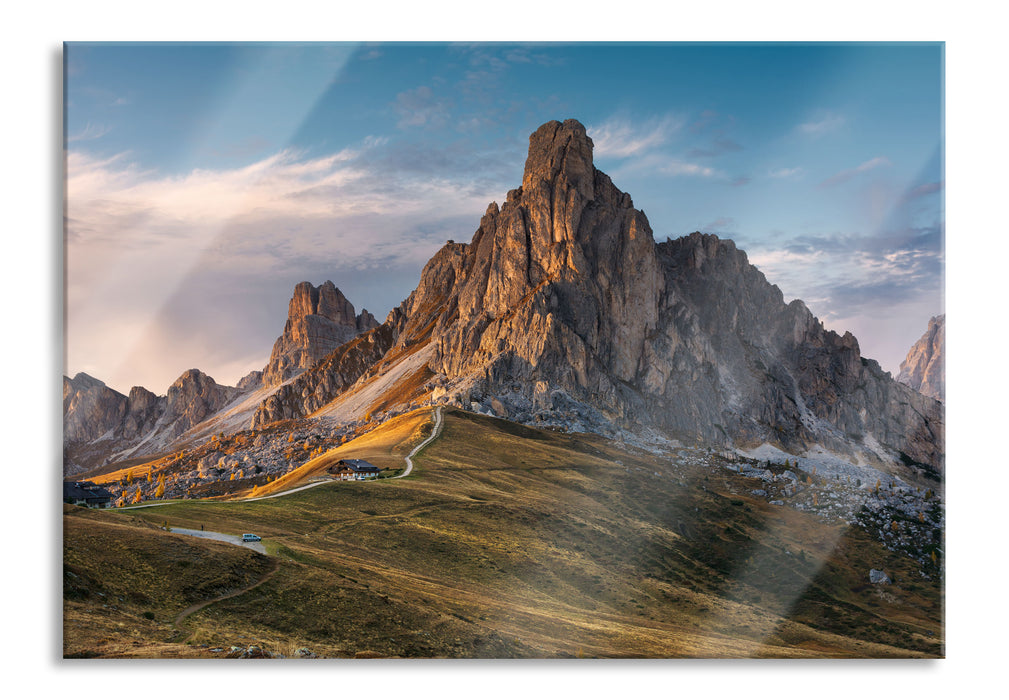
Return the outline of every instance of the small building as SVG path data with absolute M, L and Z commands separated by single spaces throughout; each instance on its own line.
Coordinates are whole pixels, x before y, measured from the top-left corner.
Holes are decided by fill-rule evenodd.
M 339 461 L 327 469 L 328 473 L 334 476 L 339 480 L 364 480 L 377 477 L 381 471 L 380 468 L 364 460 L 358 459 L 344 459 Z
M 89 481 L 81 481 L 79 482 L 63 482 L 63 499 L 65 503 L 95 508 L 106 508 L 111 505 L 112 494 L 104 488 L 100 487 Z

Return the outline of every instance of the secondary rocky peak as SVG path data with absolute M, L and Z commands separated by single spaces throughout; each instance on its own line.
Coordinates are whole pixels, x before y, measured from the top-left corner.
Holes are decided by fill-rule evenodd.
M 945 314 L 930 318 L 927 330 L 911 348 L 901 365 L 897 381 L 907 385 L 925 395 L 944 401 Z
M 319 315 L 343 326 L 354 326 L 356 322 L 355 310 L 353 306 L 336 286 L 328 280 L 317 288 L 307 281 L 303 281 L 296 285 L 293 296 L 289 304 L 289 323 L 295 323 L 300 319 L 310 315 Z
M 377 326 L 375 318 L 364 309 L 360 315 L 356 315 L 354 306 L 332 282 L 328 280 L 318 287 L 307 281 L 298 283 L 289 304 L 289 313 L 282 336 L 276 341 L 269 361 L 263 372 L 262 381 L 264 385 L 270 386 L 279 384 L 305 369 L 312 367 L 334 350 L 359 334 Z

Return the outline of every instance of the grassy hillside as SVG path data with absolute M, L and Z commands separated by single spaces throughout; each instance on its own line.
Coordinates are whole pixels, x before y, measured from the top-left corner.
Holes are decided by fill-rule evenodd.
M 860 530 L 824 522 L 811 515 L 742 496 L 748 484 L 697 453 L 683 459 L 624 450 L 599 438 L 546 432 L 459 411 L 446 411 L 443 434 L 416 457 L 415 477 L 366 483 L 333 483 L 275 499 L 248 503 L 191 501 L 109 517 L 234 533 L 257 532 L 280 563 L 278 572 L 249 593 L 212 604 L 188 619 L 194 642 L 220 646 L 241 638 L 284 649 L 298 645 L 328 656 L 368 655 L 457 657 L 900 656 L 942 655 L 942 598 L 939 583 L 922 579 L 914 562 L 886 550 Z M 384 426 L 359 444 L 340 447 L 347 455 L 394 461 L 430 433 L 430 412 L 418 412 Z M 885 568 L 896 583 L 885 588 L 868 584 L 869 568 Z M 186 603 L 175 596 L 161 602 L 166 615 Z M 303 469 L 301 481 L 322 468 L 332 454 Z M 159 537 L 146 546 L 169 547 Z
M 185 627 L 177 627 L 172 623 L 185 608 L 243 588 L 261 579 L 273 567 L 269 558 L 248 549 L 165 532 L 143 519 L 65 505 L 63 523 L 64 553 L 63 582 L 64 655 L 68 657 L 142 657 L 163 656 L 182 657 L 201 656 L 197 649 L 179 642 L 189 635 Z

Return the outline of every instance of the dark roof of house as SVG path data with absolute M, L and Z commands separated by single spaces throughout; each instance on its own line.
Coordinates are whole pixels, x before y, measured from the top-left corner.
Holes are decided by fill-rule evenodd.
M 109 491 L 88 481 L 82 482 L 63 482 L 63 495 L 64 499 L 82 500 L 107 499 L 111 499 L 112 495 Z
M 353 471 L 361 473 L 368 473 L 379 472 L 380 468 L 364 460 L 358 459 L 345 459 L 337 462 L 337 467 L 348 467 Z

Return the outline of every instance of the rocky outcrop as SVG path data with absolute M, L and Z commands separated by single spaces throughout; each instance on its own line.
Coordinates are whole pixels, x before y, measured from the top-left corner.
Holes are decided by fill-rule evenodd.
M 185 371 L 167 390 L 165 414 L 162 418 L 162 422 L 168 435 L 172 437 L 178 436 L 221 409 L 240 393 L 238 389 L 217 384 L 212 378 L 196 368 Z
M 106 386 L 103 382 L 84 373 L 78 373 L 73 379 L 63 376 L 63 394 L 64 440 L 74 442 L 93 440 L 118 427 L 122 422 L 127 410 L 127 397 Z
M 167 401 L 166 397 L 159 397 L 143 387 L 138 386 L 132 388 L 127 399 L 127 409 L 120 434 L 123 439 L 130 440 L 144 436 L 154 430 L 160 418 L 164 415 Z
M 384 324 L 341 346 L 316 366 L 300 375 L 291 382 L 280 387 L 259 405 L 253 417 L 252 428 L 256 429 L 273 422 L 306 416 L 329 403 L 350 387 L 383 358 L 393 344 L 392 327 L 388 324 Z
M 262 374 L 262 383 L 267 386 L 278 385 L 300 372 L 312 367 L 334 350 L 359 334 L 375 327 L 379 324 L 367 310 L 356 316 L 354 307 L 330 280 L 317 287 L 308 282 L 302 282 L 297 285 L 289 305 L 289 315 L 282 334 L 277 340 L 273 348 L 270 359 Z
M 945 378 L 945 314 L 930 319 L 927 331 L 910 349 L 905 360 L 901 363 L 897 381 L 907 385 L 919 392 L 940 401 L 944 401 Z
M 240 391 L 245 392 L 253 391 L 261 387 L 263 383 L 263 372 L 259 370 L 255 370 L 250 372 L 239 380 L 236 386 Z
M 532 135 L 521 189 L 510 191 L 503 206 L 490 205 L 470 244 L 448 244 L 427 264 L 416 292 L 390 316 L 400 349 L 429 337 L 436 350 L 429 367 L 437 377 L 435 397 L 464 404 L 496 398 L 508 416 L 521 421 L 559 421 L 605 432 L 607 424 L 635 430 L 653 429 L 684 440 L 749 445 L 767 442 L 797 451 L 816 443 L 843 452 L 862 451 L 888 459 L 900 456 L 937 467 L 943 461 L 943 418 L 941 406 L 892 381 L 874 361 L 861 358 L 856 338 L 827 331 L 799 300 L 786 304 L 781 295 L 731 242 L 698 233 L 656 246 L 646 216 L 592 164 L 592 143 L 581 124 L 572 120 L 545 124 Z

